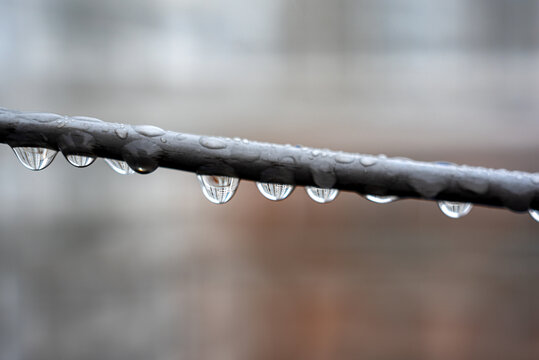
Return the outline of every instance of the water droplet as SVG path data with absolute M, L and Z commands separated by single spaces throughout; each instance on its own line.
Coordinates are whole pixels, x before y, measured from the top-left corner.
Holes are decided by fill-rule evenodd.
M 128 136 L 128 132 L 124 125 L 120 125 L 122 126 L 115 129 L 115 131 L 116 135 L 121 139 L 126 139 Z
M 239 183 L 239 179 L 238 178 L 223 176 L 201 175 L 196 175 L 199 181 L 204 195 L 210 202 L 217 204 L 223 204 L 229 201 L 234 195 Z
M 134 130 L 140 134 L 145 136 L 152 137 L 163 135 L 166 134 L 164 130 L 158 127 L 150 125 L 136 125 L 138 126 L 133 126 Z
M 129 175 L 134 173 L 134 172 L 125 161 L 123 161 L 112 159 L 104 158 L 105 162 L 115 171 L 120 174 L 125 175 Z
M 339 193 L 338 189 L 331 189 L 314 187 L 307 186 L 305 189 L 310 198 L 316 202 L 321 203 L 327 203 L 333 201 Z
M 339 163 L 346 164 L 350 163 L 354 161 L 354 157 L 350 155 L 346 154 L 339 154 L 335 157 L 335 161 Z
M 200 137 L 199 141 L 201 145 L 207 148 L 216 150 L 225 148 L 227 146 L 225 142 L 217 138 L 207 137 Z
M 466 216 L 470 212 L 472 208 L 472 203 L 465 203 L 446 201 L 438 201 L 438 205 L 441 211 L 447 216 L 451 218 L 456 219 Z
M 67 155 L 66 158 L 69 163 L 74 166 L 77 167 L 81 168 L 86 167 L 92 164 L 96 159 L 95 157 L 84 156 L 80 155 Z
M 165 137 L 161 137 L 160 139 L 162 143 L 167 143 L 167 139 Z
M 532 175 L 532 182 L 535 184 L 539 184 L 539 174 L 536 174 Z
M 381 204 L 385 204 L 393 202 L 399 199 L 397 198 L 399 197 L 390 195 L 386 196 L 373 195 L 369 194 L 370 195 L 365 195 L 365 198 L 370 201 L 376 203 Z
M 373 157 L 361 157 L 360 160 L 360 162 L 363 166 L 368 167 L 375 165 L 377 161 L 377 159 Z
M 12 148 L 20 162 L 27 168 L 35 171 L 42 170 L 48 166 L 54 159 L 57 153 L 57 151 L 45 148 L 33 147 L 15 147 Z
M 270 200 L 276 201 L 283 200 L 291 194 L 294 189 L 293 185 L 282 184 L 270 183 L 257 182 L 256 184 L 258 189 L 263 196 Z
M 321 152 L 319 151 L 321 150 L 315 149 L 314 150 L 313 149 L 311 153 L 312 155 L 312 156 L 316 157 L 320 155 Z
M 63 128 L 67 123 L 67 122 L 64 117 L 63 119 L 61 119 L 57 120 L 57 124 L 56 127 L 59 128 Z
M 296 160 L 291 156 L 286 156 L 280 159 L 280 163 L 293 165 L 296 163 Z
M 83 116 L 73 116 L 72 119 L 84 121 L 89 122 L 98 123 L 102 123 L 103 121 L 99 119 L 93 117 Z
M 530 216 L 536 221 L 539 222 L 539 210 L 531 209 L 529 211 Z
M 245 139 L 240 140 L 245 144 L 248 144 L 249 142 L 249 140 Z
M 40 122 L 45 123 L 51 122 L 60 119 L 58 118 L 63 118 L 63 116 L 57 114 L 47 113 L 26 113 L 24 116 Z

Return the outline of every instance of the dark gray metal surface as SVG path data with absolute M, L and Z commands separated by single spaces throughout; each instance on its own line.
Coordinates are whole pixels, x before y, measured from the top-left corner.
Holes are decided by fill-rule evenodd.
M 502 207 L 517 211 L 539 208 L 539 173 L 533 173 L 413 161 L 409 159 L 339 152 L 296 146 L 255 142 L 246 140 L 184 134 L 163 130 L 151 125 L 137 126 L 104 122 L 98 119 L 83 117 L 70 117 L 47 113 L 27 113 L 0 108 L 0 141 L 14 147 L 21 146 L 44 147 L 61 151 L 64 155 L 77 154 L 124 160 L 136 171 L 143 174 L 150 173 L 158 167 L 164 167 L 204 174 L 232 176 L 248 180 L 333 188 L 365 194 L 384 195 L 394 195 L 404 198 L 420 198 L 430 200 L 446 200 Z

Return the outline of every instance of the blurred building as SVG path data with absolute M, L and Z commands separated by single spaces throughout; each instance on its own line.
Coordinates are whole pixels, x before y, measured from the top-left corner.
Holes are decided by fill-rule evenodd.
M 150 175 L 117 176 L 101 161 L 82 171 L 69 166 L 60 156 L 43 172 L 31 173 L 18 164 L 8 146 L 2 146 L 0 158 L 0 359 L 7 359 L 333 359 L 537 359 L 539 355 L 539 227 L 526 215 L 479 207 L 461 221 L 447 219 L 432 202 L 404 201 L 384 206 L 369 203 L 356 194 L 342 193 L 331 205 L 317 205 L 298 187 L 288 200 L 274 204 L 264 199 L 249 182 L 243 182 L 231 204 L 216 207 L 203 199 L 194 175 L 162 169 Z M 539 144 L 539 2 L 531 0 L 449 1 L 299 0 L 205 1 L 183 0 L 90 1 L 78 0 L 5 0 L 0 3 L 0 107 L 99 117 L 107 121 L 137 124 L 148 123 L 176 131 L 251 138 L 259 140 L 462 163 L 537 172 Z

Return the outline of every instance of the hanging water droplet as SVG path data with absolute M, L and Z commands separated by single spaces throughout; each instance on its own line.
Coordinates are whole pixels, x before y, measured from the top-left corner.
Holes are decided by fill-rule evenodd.
M 331 189 L 314 187 L 307 186 L 305 189 L 310 198 L 316 202 L 321 203 L 327 203 L 333 201 L 339 193 L 338 189 Z
M 125 175 L 129 175 L 134 173 L 134 172 L 125 161 L 123 161 L 112 159 L 104 158 L 105 162 L 115 171 L 120 174 Z
M 472 208 L 472 203 L 465 203 L 446 201 L 438 201 L 438 205 L 441 211 L 447 216 L 451 218 L 456 219 L 466 216 L 470 212 Z
M 57 151 L 45 148 L 33 147 L 14 147 L 13 150 L 20 162 L 27 168 L 34 171 L 38 170 L 42 170 L 48 166 L 54 159 L 57 153 Z
M 529 211 L 530 216 L 536 221 L 539 222 L 539 210 L 531 209 Z
M 271 183 L 257 182 L 256 184 L 258 189 L 263 196 L 270 200 L 276 201 L 283 200 L 289 196 L 294 189 L 294 185 L 281 184 Z
M 66 155 L 66 158 L 69 163 L 74 166 L 77 167 L 81 168 L 86 167 L 92 164 L 96 159 L 95 157 L 86 156 L 78 155 Z
M 204 195 L 210 202 L 217 204 L 223 204 L 229 201 L 234 195 L 239 183 L 239 179 L 238 178 L 223 176 L 201 175 L 196 175 L 199 181 Z
M 365 195 L 365 198 L 370 201 L 376 203 L 381 204 L 385 204 L 393 202 L 399 199 L 397 198 L 399 197 L 390 195 L 386 196 L 372 195 L 368 194 L 370 195 Z

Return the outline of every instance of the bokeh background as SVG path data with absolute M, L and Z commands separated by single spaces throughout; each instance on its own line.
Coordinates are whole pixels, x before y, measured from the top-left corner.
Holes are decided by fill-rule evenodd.
M 539 225 L 523 214 L 478 206 L 463 220 L 450 220 L 430 201 L 404 201 L 378 206 L 353 193 L 343 193 L 331 204 L 317 205 L 299 188 L 285 201 L 274 203 L 263 198 L 252 183 L 243 181 L 231 203 L 219 207 L 204 200 L 194 174 L 162 169 L 150 175 L 119 176 L 101 161 L 84 170 L 73 168 L 59 155 L 48 169 L 35 173 L 22 168 L 7 145 L 0 148 L 0 359 L 215 359 L 313 359 L 539 359 Z M 344 150 L 539 172 L 539 2 L 535 0 L 402 0 L 130 0 L 0 0 L 0 107 L 98 117 L 106 121 L 155 125 L 171 130 Z

